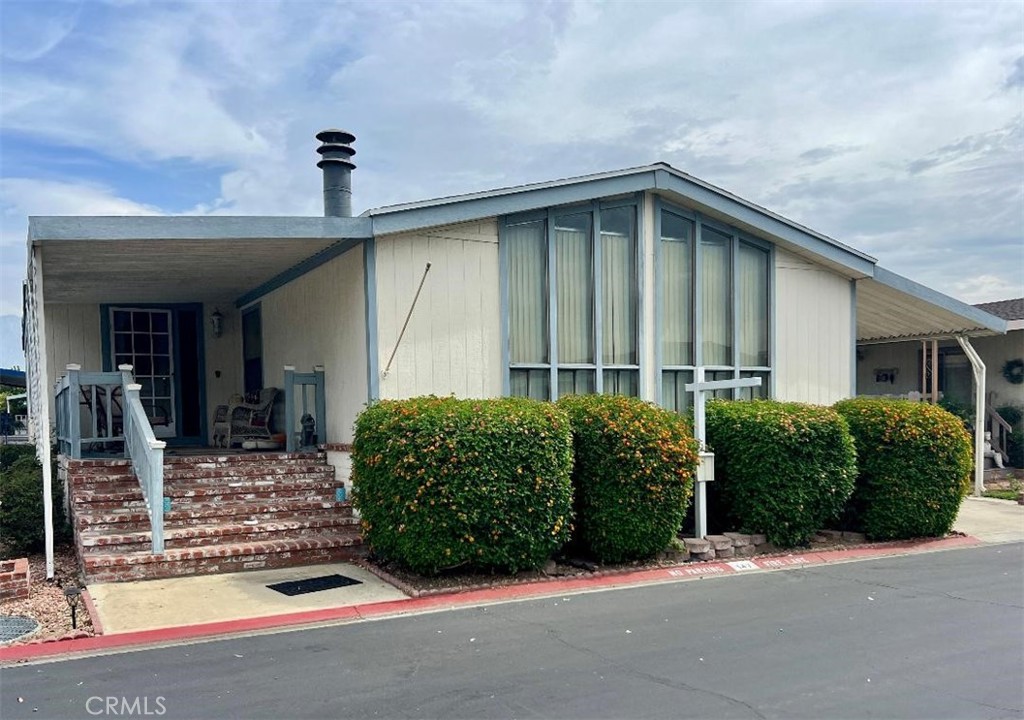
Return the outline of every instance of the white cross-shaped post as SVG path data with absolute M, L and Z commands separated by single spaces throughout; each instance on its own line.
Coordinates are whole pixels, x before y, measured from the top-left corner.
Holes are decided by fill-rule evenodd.
M 695 525 L 695 537 L 702 539 L 707 535 L 706 483 L 714 479 L 714 454 L 706 450 L 706 416 L 705 411 L 706 397 L 704 393 L 719 390 L 748 387 L 761 387 L 762 379 L 757 377 L 705 382 L 705 367 L 696 367 L 695 372 L 695 382 L 686 384 L 683 389 L 694 394 L 694 430 L 700 451 L 700 463 L 698 467 L 694 495 Z

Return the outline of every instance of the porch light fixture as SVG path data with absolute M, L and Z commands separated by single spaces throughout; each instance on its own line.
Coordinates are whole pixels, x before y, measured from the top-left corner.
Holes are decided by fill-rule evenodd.
M 77 629 L 77 610 L 82 598 L 81 599 L 82 588 L 75 586 L 69 586 L 64 588 L 64 597 L 70 609 L 73 629 Z
M 224 315 L 216 308 L 210 317 L 212 333 L 215 338 L 220 338 L 223 333 L 223 323 Z

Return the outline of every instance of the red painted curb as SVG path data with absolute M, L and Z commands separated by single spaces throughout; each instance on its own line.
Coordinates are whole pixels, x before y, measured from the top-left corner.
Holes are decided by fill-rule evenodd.
M 538 582 L 358 605 L 131 632 L 52 642 L 0 648 L 0 662 L 13 662 L 51 656 L 157 644 L 326 622 L 395 616 L 422 611 L 561 594 L 586 590 L 671 582 L 737 574 L 752 571 L 778 570 L 877 557 L 912 554 L 942 549 L 982 545 L 981 541 L 971 535 L 933 540 L 889 543 L 847 550 L 835 550 L 691 564 L 642 570 L 623 574 Z M 86 607 L 93 605 L 90 597 Z
M 82 594 L 83 602 L 89 616 L 93 629 L 94 636 L 100 636 L 104 635 L 104 630 L 102 621 L 89 592 L 87 588 L 82 588 Z

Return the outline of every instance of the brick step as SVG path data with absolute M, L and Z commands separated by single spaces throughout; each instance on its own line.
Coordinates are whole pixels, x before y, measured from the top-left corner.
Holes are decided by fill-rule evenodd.
M 270 520 L 277 516 L 307 513 L 315 516 L 326 515 L 351 517 L 353 513 L 350 502 L 337 502 L 332 499 L 305 499 L 288 501 L 265 501 L 213 504 L 188 507 L 172 505 L 172 510 L 165 514 L 165 528 L 208 523 L 215 518 L 227 520 L 234 518 Z M 109 530 L 113 532 L 125 531 L 130 526 L 138 526 L 130 529 L 149 529 L 149 518 L 144 506 L 98 513 L 77 512 L 75 525 L 77 530 Z
M 359 534 L 357 520 L 351 517 L 305 517 L 287 516 L 259 522 L 254 525 L 247 525 L 240 522 L 200 524 L 183 527 L 165 527 L 165 548 L 171 549 L 251 542 L 297 539 L 327 532 Z M 113 534 L 102 531 L 84 531 L 80 533 L 79 543 L 86 556 L 93 553 L 105 554 L 149 551 L 151 543 L 151 532 L 146 530 Z
M 164 483 L 187 482 L 212 482 L 245 481 L 251 478 L 267 478 L 272 477 L 285 479 L 297 476 L 333 473 L 333 467 L 321 464 L 293 464 L 285 466 L 255 466 L 243 469 L 238 467 L 192 468 L 177 470 L 164 469 Z M 138 482 L 132 472 L 122 473 L 112 473 L 104 472 L 93 474 L 72 476 L 71 485 L 77 489 L 92 489 L 103 486 L 127 486 Z
M 300 491 L 289 488 L 261 491 L 227 492 L 216 494 L 188 495 L 182 496 L 170 495 L 172 509 L 199 508 L 215 506 L 233 506 L 256 502 L 271 503 L 279 505 L 298 502 L 336 502 L 336 490 L 342 486 L 338 484 L 319 489 L 307 489 Z M 92 502 L 74 503 L 75 514 L 102 514 L 137 511 L 146 506 L 140 492 L 115 499 Z
M 307 500 L 310 496 L 333 496 L 336 489 L 344 484 L 332 478 L 305 478 L 288 482 L 261 481 L 234 485 L 218 485 L 164 486 L 164 497 L 171 498 L 172 506 L 176 500 L 197 499 L 190 502 L 225 502 L 231 500 L 254 500 L 263 498 Z M 109 493 L 97 493 L 75 492 L 71 500 L 77 509 L 120 507 L 129 504 L 142 502 L 142 491 L 137 486 L 133 489 Z
M 242 465 L 247 464 L 277 464 L 292 461 L 320 463 L 326 461 L 326 454 L 322 452 L 316 453 L 266 453 L 220 454 L 213 452 L 207 454 L 187 455 L 176 455 L 164 454 L 165 465 L 232 464 Z M 130 460 L 119 457 L 111 458 L 85 458 L 71 461 L 77 468 L 130 468 Z
M 321 535 L 297 539 L 173 549 L 159 555 L 143 552 L 88 555 L 83 560 L 86 579 L 92 582 L 113 582 L 267 569 L 324 563 L 348 561 L 363 555 L 361 538 L 352 534 L 325 533 Z

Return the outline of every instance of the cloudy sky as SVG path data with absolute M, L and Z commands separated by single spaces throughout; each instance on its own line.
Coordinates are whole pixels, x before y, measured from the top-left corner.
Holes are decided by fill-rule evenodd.
M 0 314 L 19 313 L 28 214 L 321 214 L 314 134 L 321 127 L 340 126 L 357 134 L 354 209 L 664 161 L 878 257 L 881 265 L 971 303 L 1024 296 L 1024 6 L 1019 2 L 954 3 L 886 2 L 657 3 L 479 2 L 176 2 L 0 0 L 2 271 Z

